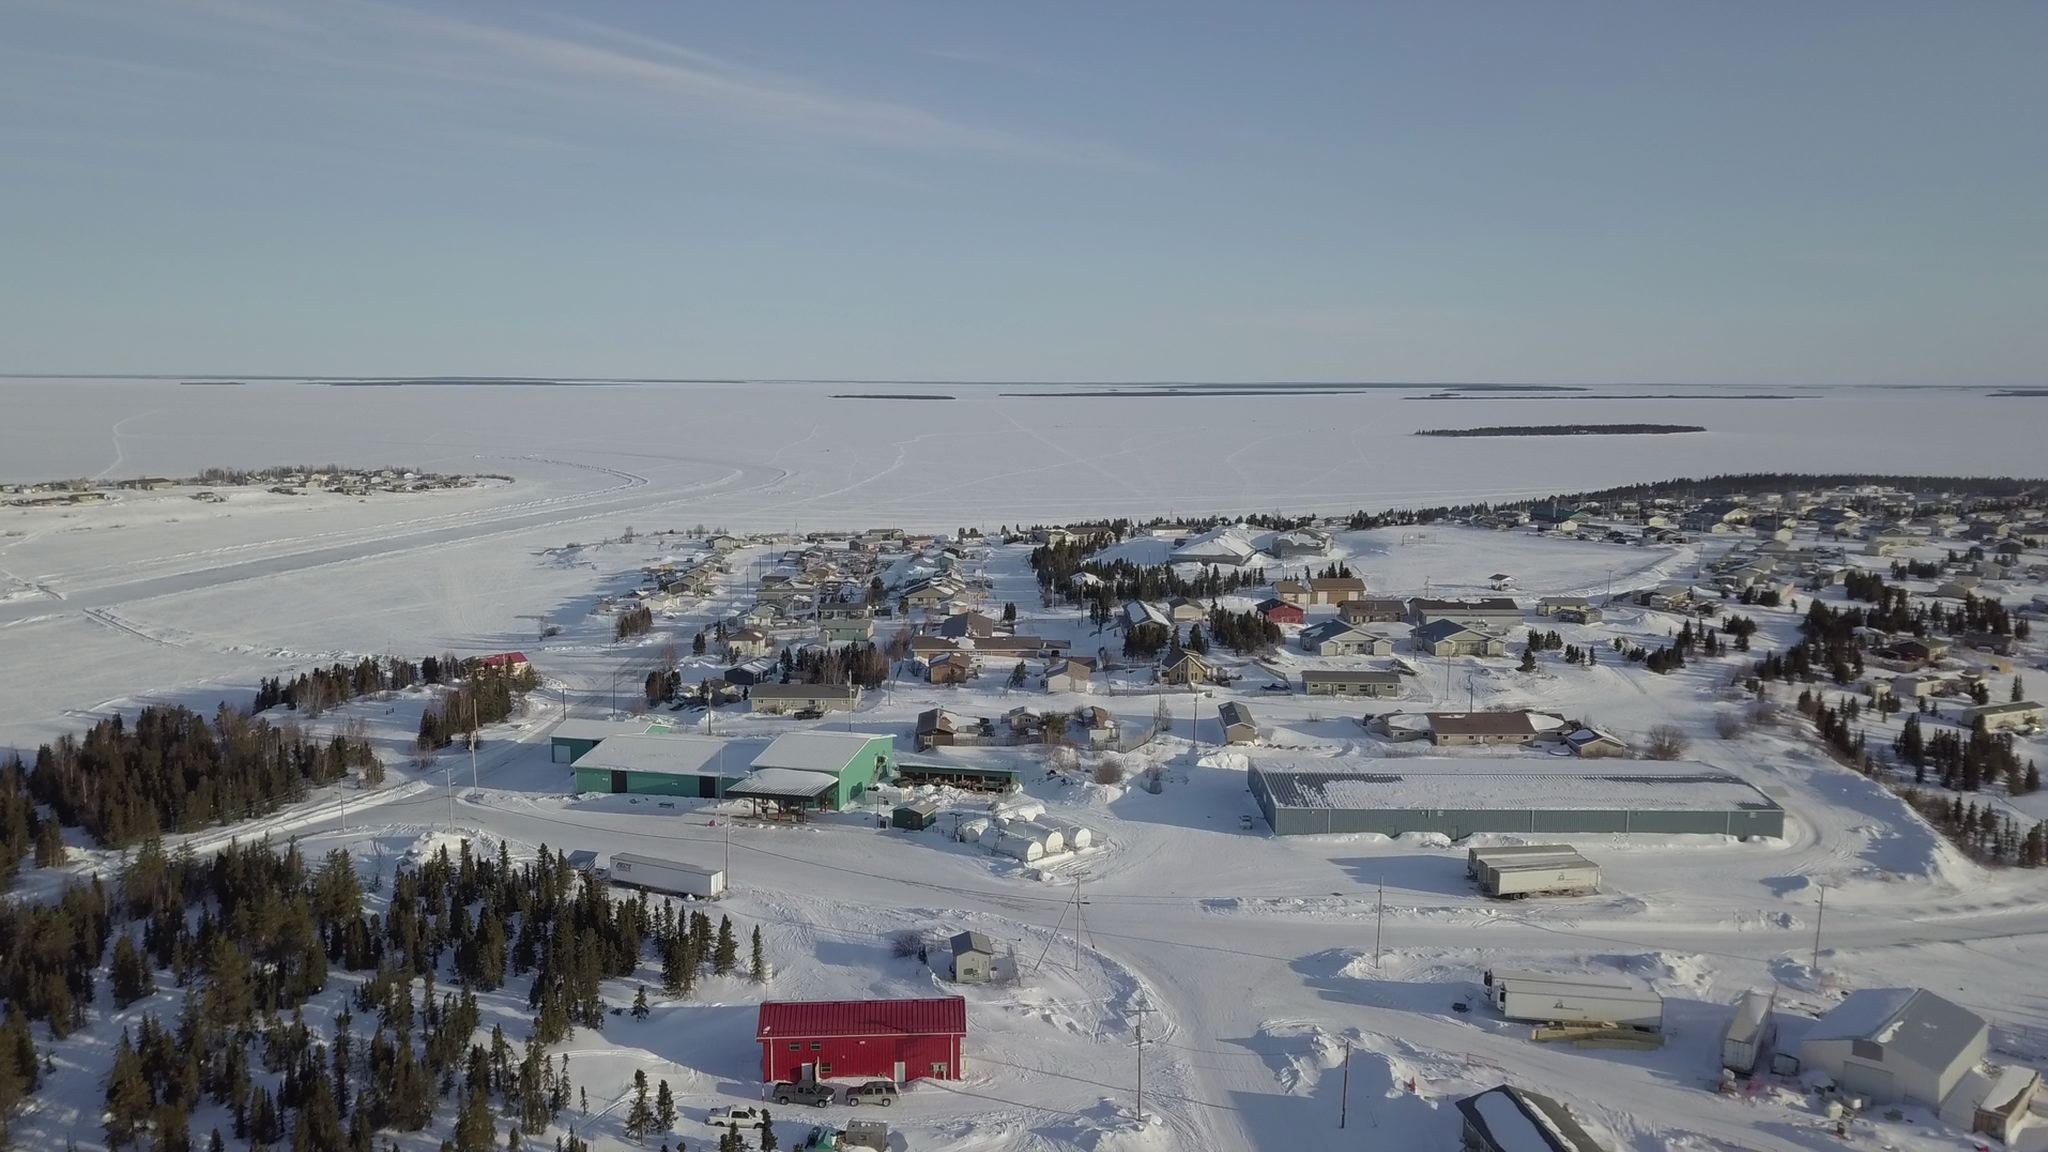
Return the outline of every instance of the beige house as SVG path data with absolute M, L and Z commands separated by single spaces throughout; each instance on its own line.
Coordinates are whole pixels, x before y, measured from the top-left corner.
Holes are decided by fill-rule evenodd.
M 762 684 L 749 689 L 752 710 L 757 713 L 780 714 L 809 710 L 821 712 L 856 709 L 860 703 L 861 691 L 858 685 L 820 684 Z
M 1973 726 L 1981 719 L 1988 732 L 2025 731 L 2041 728 L 2044 720 L 2044 705 L 2029 701 L 1982 704 L 1966 710 L 1963 716 L 1964 721 Z

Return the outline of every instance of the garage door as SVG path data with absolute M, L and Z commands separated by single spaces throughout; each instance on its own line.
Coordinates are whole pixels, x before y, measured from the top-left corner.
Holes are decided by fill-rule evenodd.
M 1892 1073 L 1884 1069 L 1845 1061 L 1840 1082 L 1844 1094 L 1862 1098 L 1873 1104 L 1890 1102 L 1895 1099 Z

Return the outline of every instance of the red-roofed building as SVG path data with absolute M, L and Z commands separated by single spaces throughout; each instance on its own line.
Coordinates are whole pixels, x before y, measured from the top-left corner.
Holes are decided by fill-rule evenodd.
M 965 1001 L 959 997 L 920 999 L 800 1002 L 763 1002 L 758 1009 L 757 1040 L 763 1048 L 763 1079 L 770 1082 L 851 1077 L 880 1077 L 903 1083 L 920 1078 L 960 1079 L 961 1044 L 966 1032 Z
M 511 652 L 491 655 L 482 658 L 481 665 L 487 668 L 501 668 L 514 673 L 526 669 L 530 664 L 522 652 Z

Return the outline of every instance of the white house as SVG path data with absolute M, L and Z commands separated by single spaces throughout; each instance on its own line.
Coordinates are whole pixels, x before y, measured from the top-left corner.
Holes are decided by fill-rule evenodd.
M 1804 1066 L 1830 1074 L 1845 1094 L 1861 1097 L 1873 1105 L 1904 1101 L 1936 1109 L 1984 1058 L 1990 1041 L 1988 1024 L 1976 1014 L 1923 989 L 1890 988 L 1855 991 L 1813 1025 L 1801 1042 L 1799 1055 Z

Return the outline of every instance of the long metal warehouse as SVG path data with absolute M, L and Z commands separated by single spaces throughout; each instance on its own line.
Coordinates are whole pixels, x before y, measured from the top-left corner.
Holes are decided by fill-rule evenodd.
M 1247 782 L 1271 828 L 1279 835 L 1435 832 L 1457 839 L 1476 834 L 1691 834 L 1745 837 L 1783 837 L 1784 810 L 1756 787 L 1734 776 L 1697 763 L 1604 759 L 1592 764 L 1494 758 L 1429 758 L 1333 759 L 1299 763 L 1253 762 Z

